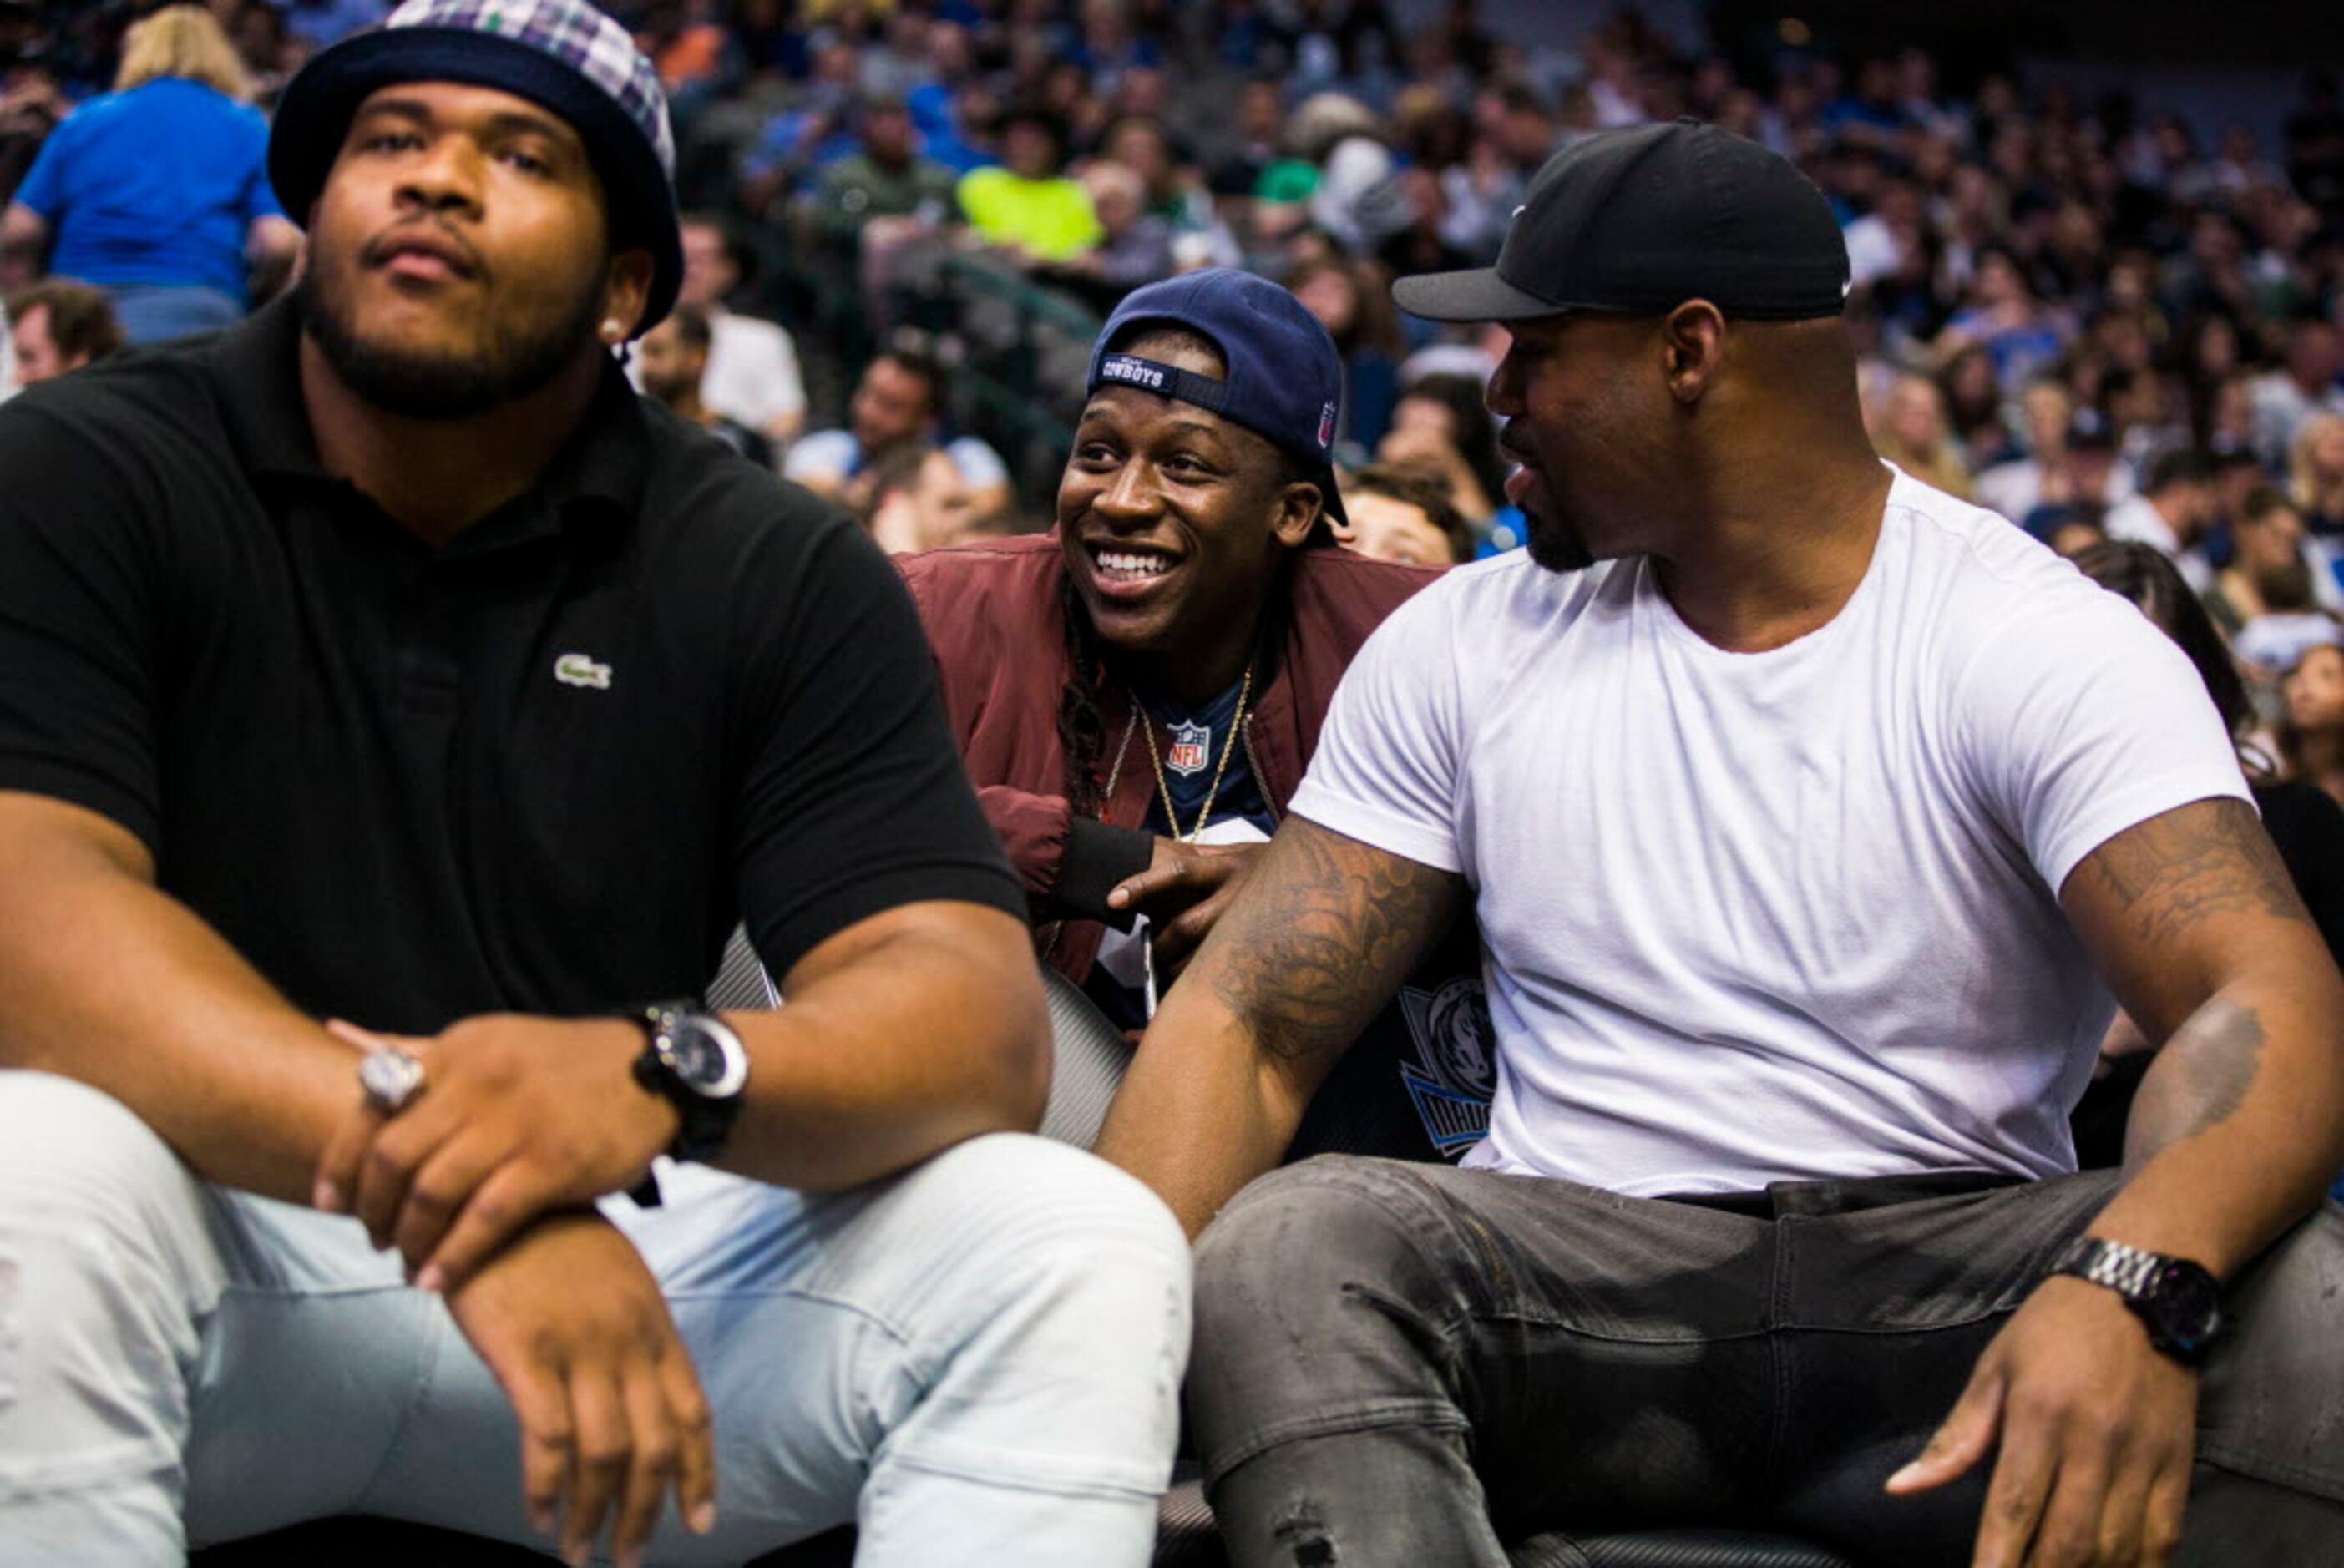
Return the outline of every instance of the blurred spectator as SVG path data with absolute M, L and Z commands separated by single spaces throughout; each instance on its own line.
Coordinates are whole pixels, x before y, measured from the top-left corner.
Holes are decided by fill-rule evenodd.
M 2096 418 L 2078 419 L 2074 396 L 2063 381 L 2046 377 L 2029 385 L 2020 400 L 2027 455 L 1992 466 L 1976 475 L 1973 491 L 1977 502 L 2025 526 L 2037 508 L 2047 506 L 2089 506 L 2104 511 L 2133 492 L 2129 471 L 2117 458 L 2111 435 Z
M 273 106 L 296 68 L 307 56 L 307 46 L 294 47 L 281 11 L 268 0 L 246 0 L 233 19 L 231 41 L 247 73 L 253 101 L 265 108 Z
M 2344 647 L 2331 642 L 2307 648 L 2285 678 L 2283 688 L 2284 711 L 2277 733 L 2285 776 L 2313 784 L 2340 802 L 2344 802 Z
M 1918 186 L 1910 179 L 1899 177 L 1884 181 L 1871 211 L 1850 221 L 1844 233 L 1849 255 L 1852 287 L 1864 289 L 1910 266 L 1916 258 L 1925 258 L 1924 197 Z
M 1133 288 L 1170 276 L 1175 268 L 1172 230 L 1167 220 L 1146 206 L 1147 188 L 1139 174 L 1118 163 L 1098 159 L 1086 166 L 1081 178 L 1101 230 L 1097 244 L 1066 263 L 1057 272 L 1080 283 L 1097 285 L 1097 293 L 1107 306 Z
M 1442 567 L 1472 560 L 1476 540 L 1473 531 L 1449 497 L 1447 487 L 1438 480 L 1408 469 L 1372 464 L 1353 474 L 1340 485 L 1349 521 L 1335 529 L 1338 540 L 1369 559 L 1411 565 Z
M 948 167 L 921 154 L 911 112 L 899 101 L 883 100 L 868 104 L 861 112 L 859 147 L 854 152 L 822 168 L 812 201 L 820 228 L 831 238 L 851 239 L 875 218 L 915 218 L 930 228 L 956 215 L 955 176 Z
M 1003 166 L 976 168 L 962 177 L 957 187 L 958 201 L 976 237 L 1026 262 L 1066 262 L 1097 243 L 1102 233 L 1087 191 L 1065 174 L 1066 133 L 1062 121 L 1039 107 L 1023 106 L 1005 114 L 1001 126 Z
M 645 394 L 689 422 L 697 424 L 761 467 L 772 469 L 774 460 L 773 446 L 763 434 L 712 408 L 704 400 L 703 383 L 712 351 L 712 321 L 704 309 L 680 303 L 664 320 L 642 335 L 637 346 L 634 361 Z
M 1395 405 L 1389 429 L 1374 450 L 1378 465 L 1432 478 L 1441 484 L 1452 506 L 1477 530 L 1487 526 L 1501 499 L 1506 468 L 1496 446 L 1496 426 L 1484 403 L 1482 381 L 1459 375 L 1433 374 L 1416 379 Z
M 1288 278 L 1288 288 L 1329 333 L 1344 360 L 1348 387 L 1339 429 L 1339 438 L 1372 450 L 1388 430 L 1398 392 L 1399 364 L 1402 348 L 1389 278 L 1378 266 L 1334 257 L 1298 268 Z
M 107 288 L 128 340 L 142 342 L 228 326 L 242 317 L 248 299 L 248 268 L 265 275 L 288 267 L 300 238 L 278 207 L 264 170 L 267 123 L 250 105 L 248 76 L 217 21 L 200 6 L 172 4 L 131 25 L 113 92 L 82 106 L 50 135 L 0 222 L 0 248 L 46 255 L 49 268 Z
M 898 451 L 935 447 L 941 412 L 942 370 L 932 358 L 904 349 L 893 349 L 874 359 L 864 370 L 850 404 L 850 428 L 816 432 L 801 440 L 789 451 L 782 471 L 787 477 L 858 513 L 867 514 L 873 501 L 874 467 Z M 1000 458 L 980 440 L 963 437 L 942 444 L 972 492 L 974 511 L 987 514 L 1006 507 L 1010 497 L 1009 475 Z
M 2344 337 L 2331 322 L 2314 318 L 2297 320 L 2288 329 L 2283 364 L 2257 378 L 2253 384 L 2253 443 L 2258 458 L 2274 468 L 2285 462 L 2299 427 L 2314 413 L 2344 414 L 2344 385 L 2339 385 L 2339 375 L 2344 375 Z
M 1152 41 L 1137 35 L 1133 27 L 1129 0 L 1080 0 L 1080 41 L 1072 57 L 1088 73 L 1092 90 L 1103 96 L 1114 96 L 1125 73 L 1137 68 L 1160 66 L 1162 58 Z
M 13 59 L 5 49 L 0 49 L 0 206 L 6 202 L 34 162 L 42 144 L 70 108 L 55 65 L 45 54 L 16 55 Z M 0 271 L 0 289 L 29 281 L 29 277 L 14 279 Z M 0 0 L 0 16 L 9 15 L 8 0 Z
M 2265 472 L 2254 450 L 2252 437 L 2254 420 L 2253 392 L 2254 373 L 2243 369 L 2233 371 L 2208 389 L 2198 410 L 2191 428 L 2197 443 L 2218 454 L 2240 454 L 2260 478 Z
M 1935 379 L 1943 400 L 1951 433 L 1957 443 L 1965 467 L 1975 474 L 2020 455 L 2016 440 L 2003 418 L 2002 397 L 1990 354 L 1982 347 L 1964 344 L 1945 358 Z
M 1207 186 L 1214 195 L 1232 197 L 1251 197 L 1265 170 L 1278 158 L 1286 116 L 1278 81 L 1256 76 L 1240 86 L 1223 139 L 1214 148 L 1207 165 Z
M 726 303 L 741 285 L 745 271 L 742 244 L 722 219 L 709 214 L 686 214 L 680 224 L 685 268 L 678 301 L 702 313 L 711 339 L 700 392 L 711 412 L 755 432 L 778 450 L 803 430 L 807 403 L 794 342 L 777 322 L 733 311 Z
M 1144 211 L 1163 222 L 1168 238 L 1194 237 L 1201 247 L 1187 265 L 1228 264 L 1235 259 L 1236 244 L 1217 214 L 1204 178 L 1182 153 L 1164 122 L 1151 115 L 1126 114 L 1109 125 L 1098 146 L 1098 159 L 1127 167 L 1141 177 Z
M 1875 448 L 1885 460 L 1931 486 L 1966 500 L 1971 495 L 1971 475 L 1961 457 L 1947 421 L 1943 396 L 1936 384 L 1925 376 L 1898 374 L 1880 399 L 1870 433 Z
M 2227 565 L 2233 552 L 2228 531 L 2244 511 L 2248 499 L 2270 483 L 2267 471 L 2244 447 L 2216 448 L 2212 454 L 2216 470 L 2218 527 L 2222 531 L 2209 545 L 2209 554 L 2218 565 Z
M 2298 430 L 2289 455 L 2288 495 L 2304 520 L 2307 531 L 2316 538 L 2344 537 L 2344 416 L 2319 412 L 2306 419 Z
M 1311 222 L 1353 255 L 1370 251 L 1407 226 L 1412 215 L 1399 177 L 1399 161 L 1386 139 L 1381 121 L 1365 103 L 1339 93 L 1326 92 L 1308 98 L 1297 108 L 1288 122 L 1288 147 L 1309 169 L 1306 197 Z M 1264 178 L 1275 177 L 1278 165 Z
M 24 388 L 62 376 L 103 359 L 123 347 L 124 337 L 105 291 L 69 278 L 56 276 L 15 292 L 5 302 L 15 382 Z
M 1975 343 L 1985 348 L 1993 360 L 1997 379 L 2006 386 L 2019 384 L 2055 363 L 2073 329 L 2066 319 L 2038 300 L 2016 252 L 1998 244 L 1982 249 L 1975 257 L 1968 303 L 1948 320 L 1945 336 L 1953 344 Z
M 977 496 L 951 456 L 944 450 L 907 448 L 897 450 L 873 470 L 871 500 L 864 527 L 890 554 L 914 553 L 1014 531 L 1015 514 L 1002 509 L 987 513 L 978 511 Z
M 2195 449 L 2181 449 L 2163 454 L 2151 468 L 2145 491 L 2110 508 L 2105 522 L 2110 539 L 2149 545 L 2173 563 L 2193 592 L 2201 593 L 2214 586 L 2214 572 L 2202 546 L 2218 515 L 2217 470 L 2209 457 Z
M 1451 235 L 1456 227 L 1449 188 L 1436 171 L 1419 165 L 1401 169 L 1399 177 L 1409 208 L 1408 225 L 1379 246 L 1376 258 L 1391 273 L 1399 277 L 1419 272 L 1450 270 L 1471 265 L 1484 258 L 1453 244 Z
M 2300 516 L 2278 490 L 2264 487 L 2249 495 L 2232 524 L 2234 560 L 2206 595 L 2207 607 L 2253 677 L 2267 684 L 2297 663 L 2308 648 L 2338 639 L 2337 620 L 2321 607 L 2319 562 L 2309 546 Z
M 2163 452 L 2192 444 L 2190 428 L 2181 417 L 2171 382 L 2151 370 L 2132 369 L 2111 360 L 2100 379 L 2100 409 L 2115 440 L 2118 455 L 2136 476 L 2145 470 Z

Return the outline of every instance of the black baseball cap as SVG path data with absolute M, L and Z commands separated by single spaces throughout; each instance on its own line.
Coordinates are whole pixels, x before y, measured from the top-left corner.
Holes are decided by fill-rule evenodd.
M 1495 267 L 1405 278 L 1393 286 L 1397 303 L 1412 314 L 1431 319 L 1470 321 L 1526 319 L 1579 311 L 1657 316 L 1691 298 L 1707 299 L 1730 318 L 1785 321 L 1836 316 L 1843 310 L 1850 278 L 1845 244 L 1827 200 L 1818 187 L 1782 157 L 1722 128 L 1689 118 L 1601 133 L 1552 156 L 1533 178 L 1524 205 L 1516 210 Z
M 1326 329 L 1289 290 L 1258 275 L 1229 268 L 1207 268 L 1135 289 L 1113 310 L 1095 343 L 1086 377 L 1086 397 L 1106 385 L 1128 386 L 1200 406 L 1261 436 L 1310 467 L 1322 490 L 1322 517 L 1349 522 L 1331 468 L 1334 437 L 1344 395 L 1343 360 Z M 1227 376 L 1217 380 L 1109 348 L 1135 323 L 1164 323 L 1189 329 L 1215 343 L 1223 359 Z M 1314 531 L 1312 543 L 1332 541 L 1323 527 Z

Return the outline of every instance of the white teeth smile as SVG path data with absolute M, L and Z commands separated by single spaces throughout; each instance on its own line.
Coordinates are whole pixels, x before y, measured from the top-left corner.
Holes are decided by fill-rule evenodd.
M 1137 581 L 1159 576 L 1170 570 L 1173 562 L 1167 558 L 1154 554 L 1106 550 L 1096 551 L 1096 557 L 1101 574 L 1110 580 L 1124 581 Z

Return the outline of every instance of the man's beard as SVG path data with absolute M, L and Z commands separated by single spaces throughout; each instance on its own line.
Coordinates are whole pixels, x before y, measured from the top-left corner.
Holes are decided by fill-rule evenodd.
M 1536 564 L 1553 572 L 1573 572 L 1593 566 L 1596 559 L 1578 532 L 1565 524 L 1525 511 L 1526 550 Z
M 296 286 L 296 301 L 304 326 L 338 378 L 363 400 L 386 412 L 412 420 L 455 422 L 472 419 L 543 389 L 571 364 L 584 343 L 595 340 L 600 289 L 584 288 L 570 310 L 544 330 L 517 339 L 496 334 L 490 349 L 470 357 L 411 352 L 369 341 L 362 332 L 355 306 L 322 280 L 323 269 L 311 268 Z
M 671 374 L 654 375 L 645 371 L 642 375 L 642 387 L 644 393 L 653 400 L 670 408 L 676 408 L 690 395 L 698 392 L 702 378 L 696 376 L 688 377 Z

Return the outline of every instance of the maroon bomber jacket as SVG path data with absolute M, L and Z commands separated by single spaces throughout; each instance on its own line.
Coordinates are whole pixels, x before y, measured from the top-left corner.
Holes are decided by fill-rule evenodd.
M 1066 760 L 1056 727 L 1061 693 L 1072 672 L 1059 596 L 1064 562 L 1055 532 L 990 540 L 898 558 L 936 658 L 950 723 L 985 813 L 1026 884 L 1034 912 L 1037 948 L 1052 966 L 1078 984 L 1086 977 L 1103 936 L 1104 895 L 1120 879 L 1145 868 L 1150 845 L 1139 831 L 1156 784 L 1144 750 L 1133 746 L 1098 824 L 1075 819 L 1066 792 Z M 1256 696 L 1244 727 L 1244 743 L 1264 796 L 1281 819 L 1308 766 L 1337 685 L 1365 639 L 1392 611 L 1440 574 L 1432 570 L 1375 561 L 1338 547 L 1295 551 L 1284 579 L 1288 598 L 1269 682 Z M 1111 755 L 1130 718 L 1130 696 L 1111 687 L 1098 697 Z

